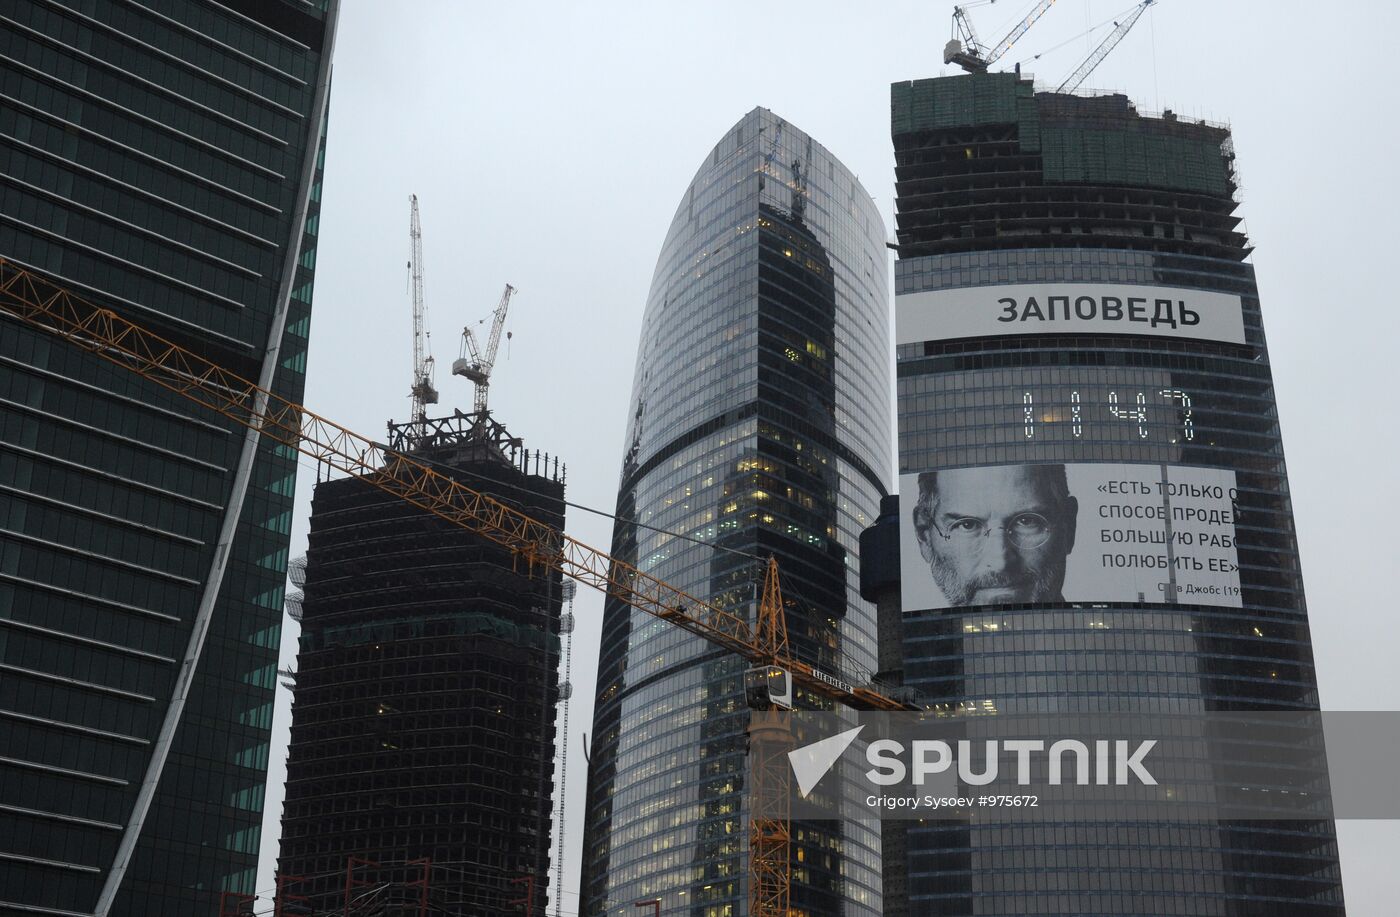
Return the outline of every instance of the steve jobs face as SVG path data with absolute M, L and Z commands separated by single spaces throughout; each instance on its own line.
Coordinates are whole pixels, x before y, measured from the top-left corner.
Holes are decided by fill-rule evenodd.
M 922 555 L 949 606 L 1061 601 L 1067 556 L 1074 546 L 1077 501 L 1068 493 L 1064 465 L 1029 465 L 946 470 L 919 476 L 919 498 L 914 509 L 914 521 Z

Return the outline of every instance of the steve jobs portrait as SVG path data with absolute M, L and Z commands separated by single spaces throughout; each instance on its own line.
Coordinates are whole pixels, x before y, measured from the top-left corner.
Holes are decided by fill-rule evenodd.
M 920 553 L 945 601 L 940 607 L 1062 601 L 1067 558 L 1075 544 L 1078 502 L 1068 491 L 1065 467 L 1062 463 L 957 469 L 923 473 L 918 478 L 918 498 L 912 511 Z M 919 570 L 905 572 L 906 576 L 922 574 Z

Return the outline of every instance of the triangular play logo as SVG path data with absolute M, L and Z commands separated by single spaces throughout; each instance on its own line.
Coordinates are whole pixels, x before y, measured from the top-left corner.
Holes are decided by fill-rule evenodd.
M 865 727 L 860 726 L 788 752 L 788 756 L 796 778 L 801 796 L 805 798 L 830 769 Z

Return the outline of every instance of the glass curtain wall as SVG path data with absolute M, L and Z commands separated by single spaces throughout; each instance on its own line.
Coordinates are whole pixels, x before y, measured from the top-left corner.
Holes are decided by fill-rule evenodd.
M 864 682 L 876 666 L 874 609 L 858 596 L 857 536 L 875 518 L 891 469 L 887 289 L 883 223 L 867 192 L 826 149 L 767 110 L 757 109 L 742 118 L 712 150 L 686 191 L 659 256 L 643 322 L 612 552 L 651 574 L 748 616 L 753 613 L 763 557 L 779 557 L 794 653 Z M 744 661 L 662 621 L 610 602 L 605 609 L 589 787 L 581 912 L 630 916 L 637 900 L 661 899 L 663 911 L 719 916 L 743 913 L 747 896 Z M 866 824 L 794 826 L 794 910 L 814 914 L 880 912 L 879 833 Z
M 222 896 L 254 893 L 271 730 L 296 461 L 291 449 L 249 439 L 245 431 L 96 356 L 8 320 L 0 320 L 0 914 L 215 915 Z M 0 255 L 298 402 L 303 391 L 319 223 L 326 106 L 337 3 L 157 0 L 142 3 L 46 0 L 5 4 L 0 30 Z
M 1145 715 L 1318 708 L 1316 680 L 1279 423 L 1258 291 L 1236 210 L 1233 148 L 1226 127 L 1139 115 L 1124 96 L 1087 98 L 1040 92 L 1008 73 L 897 83 L 893 93 L 901 258 L 896 263 L 897 296 L 1013 284 L 1118 284 L 1220 293 L 1238 297 L 1244 332 L 1239 342 L 1063 331 L 902 343 L 897 349 L 900 474 L 976 466 L 1113 463 L 1216 469 L 1234 474 L 1233 539 L 1238 556 L 1238 608 L 1142 595 L 1137 602 L 1015 602 L 905 611 L 905 676 L 932 701 L 969 715 L 1135 712 Z M 1077 822 L 1022 824 L 981 817 L 971 824 L 931 822 L 909 826 L 909 896 L 913 913 L 1079 915 L 1341 915 L 1343 908 L 1334 826 L 1326 821 L 1144 824 Z M 1080 523 L 1075 552 L 1113 553 L 1113 522 Z M 901 500 L 906 519 L 919 495 L 916 489 Z

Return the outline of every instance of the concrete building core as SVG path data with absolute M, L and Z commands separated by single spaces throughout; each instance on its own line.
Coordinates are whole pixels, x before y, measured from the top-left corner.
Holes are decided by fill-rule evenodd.
M 416 507 L 357 478 L 320 481 L 313 500 L 278 875 L 289 901 L 301 901 L 315 913 L 340 912 L 349 880 L 353 896 L 381 894 L 375 905 L 414 904 L 426 893 L 435 913 L 501 915 L 525 912 L 514 900 L 533 897 L 530 914 L 543 915 L 548 888 L 562 599 L 560 574 L 530 568 L 504 547 Z M 390 425 L 391 446 L 562 532 L 564 521 L 564 471 L 555 458 L 528 450 L 486 413 Z

